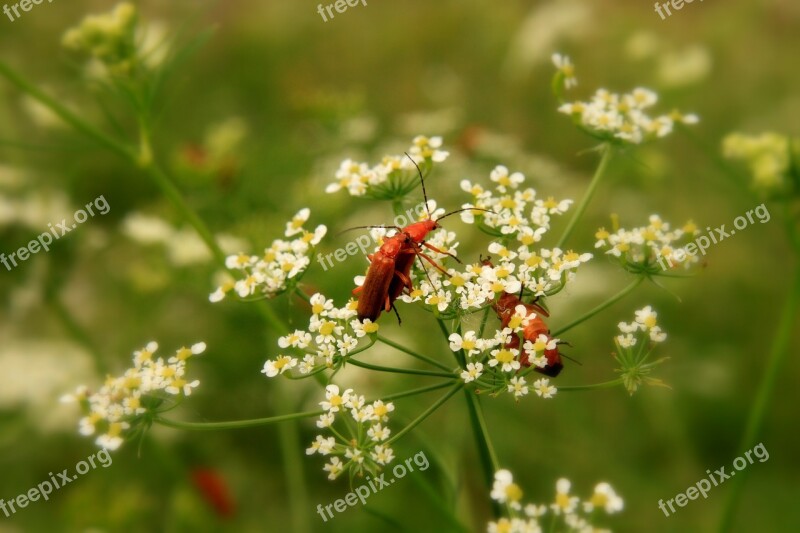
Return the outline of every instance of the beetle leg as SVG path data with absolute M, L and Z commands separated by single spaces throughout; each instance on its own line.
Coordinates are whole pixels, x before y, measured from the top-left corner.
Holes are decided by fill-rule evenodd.
M 454 255 L 448 252 L 439 249 L 428 243 L 423 241 L 421 245 L 438 253 L 449 256 L 456 260 L 459 264 L 463 262 Z
M 398 311 L 395 305 L 392 302 L 391 308 L 395 313 L 398 321 L 398 325 L 402 325 L 401 324 L 402 321 Z

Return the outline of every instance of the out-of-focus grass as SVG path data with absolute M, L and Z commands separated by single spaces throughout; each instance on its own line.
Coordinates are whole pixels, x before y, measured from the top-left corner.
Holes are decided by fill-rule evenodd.
M 702 122 L 688 136 L 676 135 L 616 162 L 572 244 L 591 251 L 594 231 L 615 211 L 624 226 L 640 225 L 653 211 L 676 224 L 692 217 L 701 227 L 726 224 L 760 202 L 713 162 L 721 138 L 731 130 L 797 133 L 797 6 L 790 1 L 693 4 L 662 22 L 649 4 L 605 1 L 546 4 L 409 0 L 354 8 L 324 24 L 311 4 L 297 2 L 141 3 L 144 15 L 191 34 L 214 25 L 214 36 L 168 81 L 153 142 L 166 162 L 186 144 L 199 142 L 208 125 L 236 115 L 246 120 L 249 131 L 241 150 L 242 171 L 231 180 L 180 178 L 180 186 L 212 229 L 248 239 L 255 250 L 279 236 L 283 222 L 302 206 L 312 207 L 312 222 L 330 226 L 322 252 L 332 251 L 348 238 L 334 235 L 348 226 L 388 221 L 390 208 L 322 193 L 341 158 L 379 159 L 386 147 L 402 147 L 415 133 L 442 134 L 454 157 L 429 179 L 429 194 L 445 206 L 457 207 L 465 200 L 457 185 L 461 178 L 485 181 L 496 162 L 524 170 L 540 194 L 578 198 L 596 161 L 581 151 L 592 145 L 559 114 L 549 88 L 549 54 L 556 49 L 571 54 L 577 66 L 581 98 L 600 86 L 622 91 L 640 85 L 658 89 L 665 112 L 674 107 L 699 113 Z M 29 399 L 11 398 L 0 406 L 0 496 L 9 499 L 94 452 L 91 442 L 76 436 L 76 418 L 42 423 L 55 406 L 40 398 L 62 392 L 41 387 L 58 368 L 46 354 L 63 352 L 62 343 L 76 343 L 44 295 L 48 286 L 90 339 L 111 372 L 125 369 L 131 351 L 155 337 L 165 349 L 203 338 L 210 348 L 195 367 L 203 384 L 182 409 L 188 419 L 215 420 L 257 417 L 311 407 L 319 395 L 310 384 L 280 387 L 258 374 L 264 360 L 276 351 L 275 336 L 244 303 L 208 304 L 214 269 L 208 264 L 174 267 L 160 248 L 143 248 L 118 233 L 124 215 L 140 209 L 176 221 L 175 214 L 143 175 L 65 133 L 47 133 L 31 124 L 15 91 L 0 83 L 0 138 L 60 148 L 47 150 L 0 146 L 2 168 L 21 169 L 34 195 L 44 187 L 66 191 L 77 206 L 103 193 L 113 208 L 54 247 L 0 277 L 2 354 L 26 353 L 28 366 L 0 378 L 3 383 L 25 382 Z M 567 335 L 579 365 L 569 364 L 557 383 L 579 384 L 604 380 L 613 368 L 611 339 L 616 323 L 647 302 L 655 306 L 669 338 L 664 350 L 672 359 L 659 370 L 672 389 L 647 389 L 630 399 L 619 390 L 562 394 L 552 401 L 483 400 L 501 463 L 514 471 L 530 500 L 548 501 L 558 476 L 570 477 L 577 492 L 588 493 L 596 481 L 608 480 L 625 499 L 627 509 L 610 523 L 618 531 L 708 531 L 715 525 L 727 489 L 724 485 L 666 519 L 656 501 L 669 498 L 735 457 L 746 413 L 761 373 L 791 265 L 777 216 L 709 249 L 706 266 L 696 279 L 667 284 L 668 291 L 649 286 Z M 288 499 L 276 427 L 229 432 L 189 433 L 158 429 L 138 454 L 132 442 L 115 455 L 113 467 L 92 473 L 0 523 L 8 531 L 81 530 L 92 526 L 111 531 L 187 530 L 289 530 Z M 798 362 L 792 358 L 780 382 L 763 438 L 771 460 L 751 466 L 736 530 L 787 531 L 800 517 L 792 501 L 798 474 L 798 435 L 791 429 Z M 0 21 L 3 57 L 94 121 L 102 115 L 58 42 L 64 29 L 106 3 L 78 1 L 40 5 L 17 22 Z M 420 476 L 438 484 L 451 471 L 472 501 L 459 506 L 465 522 L 479 530 L 490 512 L 461 397 L 457 397 L 396 450 L 401 459 L 425 448 L 444 461 Z M 570 293 L 553 300 L 551 324 L 557 329 L 628 282 L 599 256 Z M 368 505 L 422 532 L 446 526 L 415 481 L 409 479 L 374 497 Z M 190 485 L 190 468 L 211 466 L 225 477 L 238 504 L 237 516 L 229 523 L 216 518 Z M 384 318 L 386 336 L 447 356 L 448 349 L 425 313 L 404 305 L 402 328 Z M 315 265 L 304 280 L 341 303 L 365 263 L 353 258 L 325 272 Z M 302 458 L 311 504 L 332 502 L 350 489 L 324 480 L 320 460 Z M 383 523 L 357 507 L 325 524 L 308 508 L 314 530 L 377 530 Z M 423 378 L 379 381 L 354 372 L 351 378 L 368 392 L 380 393 L 418 386 Z M 491 154 L 471 154 L 466 148 L 477 130 L 507 136 Z M 662 71 L 682 57 L 710 63 L 693 81 Z M 0 228 L 0 251 L 10 252 L 32 237 L 34 229 Z M 302 304 L 284 299 L 270 303 L 296 327 L 307 320 Z M 410 420 L 433 396 L 399 402 L 399 414 Z M 585 13 L 559 32 L 556 12 Z M 520 49 L 519 43 L 532 36 L 522 28 L 542 33 L 535 49 Z M 300 423 L 302 445 L 314 438 L 313 422 Z M 450 219 L 465 242 L 472 230 Z M 53 341 L 48 346 L 19 343 L 26 339 Z

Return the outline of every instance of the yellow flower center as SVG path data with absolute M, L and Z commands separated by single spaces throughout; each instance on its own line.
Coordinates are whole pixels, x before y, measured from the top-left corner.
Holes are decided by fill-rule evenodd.
M 458 287 L 459 287 L 463 286 L 466 282 L 466 280 L 459 274 L 455 274 L 454 276 L 450 278 L 450 282 L 453 286 Z
M 511 502 L 516 502 L 522 499 L 523 493 L 520 487 L 516 483 L 511 483 L 506 487 L 505 492 L 507 497 Z
M 504 350 L 500 350 L 496 356 L 496 360 L 503 364 L 512 362 L 514 359 L 514 355 L 511 351 L 503 349 Z
M 516 208 L 517 204 L 517 203 L 512 197 L 506 196 L 501 199 L 500 203 L 501 207 L 505 208 L 512 209 Z
M 590 501 L 595 507 L 605 507 L 608 502 L 608 498 L 606 494 L 595 492 Z
M 319 330 L 320 334 L 326 336 L 330 336 L 333 332 L 335 327 L 335 323 L 331 321 L 325 321 L 321 326 Z
M 570 505 L 570 499 L 568 494 L 564 493 L 558 493 L 556 497 L 556 504 L 563 509 L 567 509 Z

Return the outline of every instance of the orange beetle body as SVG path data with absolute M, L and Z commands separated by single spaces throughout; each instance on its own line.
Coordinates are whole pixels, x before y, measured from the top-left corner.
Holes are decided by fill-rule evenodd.
M 420 255 L 431 261 L 421 251 L 426 236 L 432 231 L 439 228 L 437 221 L 429 219 L 408 225 L 395 235 L 386 239 L 377 252 L 368 256 L 370 265 L 363 285 L 354 290 L 352 294 L 359 294 L 357 313 L 359 320 L 369 319 L 375 321 L 382 311 L 388 311 L 393 308 L 394 302 L 402 293 L 404 289 L 411 290 L 410 271 L 416 256 Z M 442 268 L 434 264 L 438 269 Z
M 543 308 L 533 303 L 525 304 L 518 296 L 503 292 L 493 304 L 493 308 L 500 319 L 502 328 L 507 327 L 518 305 L 522 305 L 526 308 L 527 316 L 535 315 L 528 323 L 523 330 L 523 336 L 526 341 L 535 342 L 538 337 L 543 334 L 549 339 L 551 338 L 549 328 L 540 316 L 550 316 Z M 563 364 L 557 347 L 553 349 L 545 350 L 544 355 L 547 361 L 546 367 L 537 368 L 536 371 L 554 378 L 563 370 Z M 510 349 L 520 349 L 520 338 L 515 334 L 505 346 Z M 526 351 L 523 348 L 520 352 L 520 363 L 524 368 L 531 365 Z

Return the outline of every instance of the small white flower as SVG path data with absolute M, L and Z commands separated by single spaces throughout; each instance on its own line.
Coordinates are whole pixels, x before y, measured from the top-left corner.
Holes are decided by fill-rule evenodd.
M 510 380 L 510 384 L 508 386 L 508 392 L 514 394 L 515 398 L 518 398 L 527 395 L 529 390 L 526 383 L 525 379 L 522 377 L 514 377 Z
M 343 470 L 343 466 L 344 466 L 339 458 L 334 456 L 330 460 L 330 462 L 323 467 L 324 471 L 328 472 L 328 480 L 334 480 L 340 475 Z
M 619 497 L 611 486 L 607 482 L 602 482 L 595 486 L 593 495 L 588 502 L 584 502 L 584 510 L 588 513 L 592 512 L 595 508 L 600 508 L 604 509 L 606 513 L 611 514 L 621 511 L 624 506 L 623 499 Z
M 533 387 L 537 395 L 546 399 L 552 398 L 557 392 L 557 388 L 549 384 L 549 379 L 543 378 L 534 382 Z
M 549 507 L 557 514 L 570 514 L 574 512 L 579 502 L 579 498 L 569 495 L 571 485 L 570 481 L 564 478 L 562 478 L 557 481 L 556 488 L 556 501 Z
M 338 386 L 334 384 L 331 384 L 326 387 L 326 400 L 319 403 L 322 409 L 330 412 L 331 413 L 339 412 L 341 406 L 345 405 L 350 402 L 353 390 L 349 389 L 345 390 L 340 396 L 340 390 Z
M 388 439 L 390 435 L 391 431 L 388 427 L 384 427 L 380 424 L 375 424 L 369 429 L 367 433 L 371 440 L 375 442 L 380 442 Z
M 518 350 L 514 349 L 502 348 L 493 350 L 490 352 L 492 356 L 489 362 L 489 366 L 494 367 L 501 365 L 501 370 L 504 372 L 512 372 L 520 369 L 520 363 L 517 357 Z
M 461 372 L 460 376 L 465 383 L 468 383 L 477 379 L 481 376 L 484 368 L 482 363 L 468 363 L 466 368 L 467 369 Z
M 506 503 L 512 508 L 517 510 L 521 509 L 520 501 L 523 495 L 521 488 L 513 482 L 513 477 L 510 471 L 504 469 L 496 472 L 492 490 L 490 494 L 490 497 L 500 503 Z
M 292 356 L 283 355 L 274 360 L 270 360 L 266 361 L 261 372 L 265 374 L 268 377 L 274 377 L 279 374 L 282 374 L 298 365 L 298 360 Z

